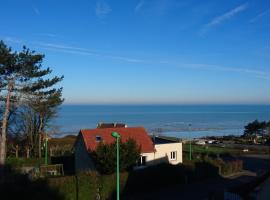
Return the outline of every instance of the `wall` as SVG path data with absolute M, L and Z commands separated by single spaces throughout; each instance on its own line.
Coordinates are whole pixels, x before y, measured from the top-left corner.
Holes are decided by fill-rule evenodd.
M 156 151 L 155 154 L 155 159 L 158 163 L 158 161 L 163 162 L 163 158 L 164 160 L 166 158 L 169 163 L 172 164 L 177 164 L 182 163 L 182 143 L 170 143 L 168 144 L 156 144 L 155 147 Z M 171 153 L 172 151 L 176 151 L 177 153 L 176 158 L 175 160 L 171 160 Z
M 95 169 L 94 164 L 89 155 L 89 154 L 86 149 L 83 139 L 81 135 L 79 135 L 75 147 L 75 171 L 77 172 L 82 171 L 93 170 Z
M 161 144 L 155 145 L 156 152 L 150 153 L 141 153 L 141 156 L 147 156 L 146 161 L 146 165 L 149 166 L 161 163 L 165 163 L 176 164 L 182 163 L 182 143 L 171 143 L 167 144 Z M 172 150 L 177 152 L 176 160 L 171 160 L 170 158 Z M 142 167 L 135 167 L 138 168 L 144 168 Z

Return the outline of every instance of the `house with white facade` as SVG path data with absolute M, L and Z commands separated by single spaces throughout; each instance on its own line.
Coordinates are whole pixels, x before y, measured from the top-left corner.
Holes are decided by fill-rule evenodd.
M 120 134 L 122 142 L 124 142 L 131 138 L 134 139 L 139 146 L 141 150 L 141 156 L 138 162 L 138 166 L 134 168 L 141 168 L 161 163 L 165 163 L 176 164 L 182 163 L 182 143 L 179 141 L 175 141 L 160 137 L 150 137 L 147 133 L 144 127 L 137 127 L 115 126 L 113 127 L 107 127 L 103 128 L 89 129 L 80 130 L 74 147 L 75 153 L 75 169 L 78 173 L 78 171 L 91 170 L 95 170 L 95 165 L 91 157 L 91 152 L 95 150 L 99 143 L 102 142 L 106 144 L 110 144 L 115 142 L 115 139 L 111 135 L 112 132 L 116 132 Z

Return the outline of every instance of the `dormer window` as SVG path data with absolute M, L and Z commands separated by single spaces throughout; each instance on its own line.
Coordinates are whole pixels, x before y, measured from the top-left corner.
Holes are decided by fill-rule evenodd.
M 102 141 L 102 137 L 98 135 L 96 135 L 96 142 L 98 142 Z

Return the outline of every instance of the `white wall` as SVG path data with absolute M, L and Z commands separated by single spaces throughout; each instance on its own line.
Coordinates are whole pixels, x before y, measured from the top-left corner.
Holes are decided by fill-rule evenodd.
M 164 163 L 177 164 L 182 163 L 182 143 L 178 142 L 180 143 L 159 144 L 155 145 L 156 152 L 150 153 L 142 153 L 141 156 L 146 156 L 146 165 L 150 166 L 151 165 L 159 164 L 160 163 Z M 176 151 L 176 159 L 174 160 L 171 159 L 171 152 L 174 152 L 172 151 Z
M 162 158 L 167 158 L 168 162 L 171 164 L 177 164 L 182 163 L 182 143 L 178 142 L 180 143 L 159 144 L 156 144 L 155 147 L 156 150 L 155 155 L 155 160 L 159 160 L 159 158 L 162 162 Z M 176 159 L 171 159 L 171 152 L 174 152 L 172 151 L 176 151 Z

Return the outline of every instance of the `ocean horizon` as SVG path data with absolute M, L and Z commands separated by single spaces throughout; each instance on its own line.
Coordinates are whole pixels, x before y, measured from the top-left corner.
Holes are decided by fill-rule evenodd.
M 74 135 L 78 134 L 80 129 L 92 129 L 96 128 L 97 124 L 101 122 L 108 123 L 125 123 L 128 127 L 141 126 L 146 128 L 149 134 L 157 134 L 185 138 L 195 138 L 209 136 L 240 135 L 243 134 L 244 126 L 248 123 L 257 119 L 259 120 L 268 121 L 270 120 L 270 105 L 66 105 L 68 104 L 60 106 L 58 115 L 52 122 L 58 133 L 53 136 L 60 137 L 71 134 Z

